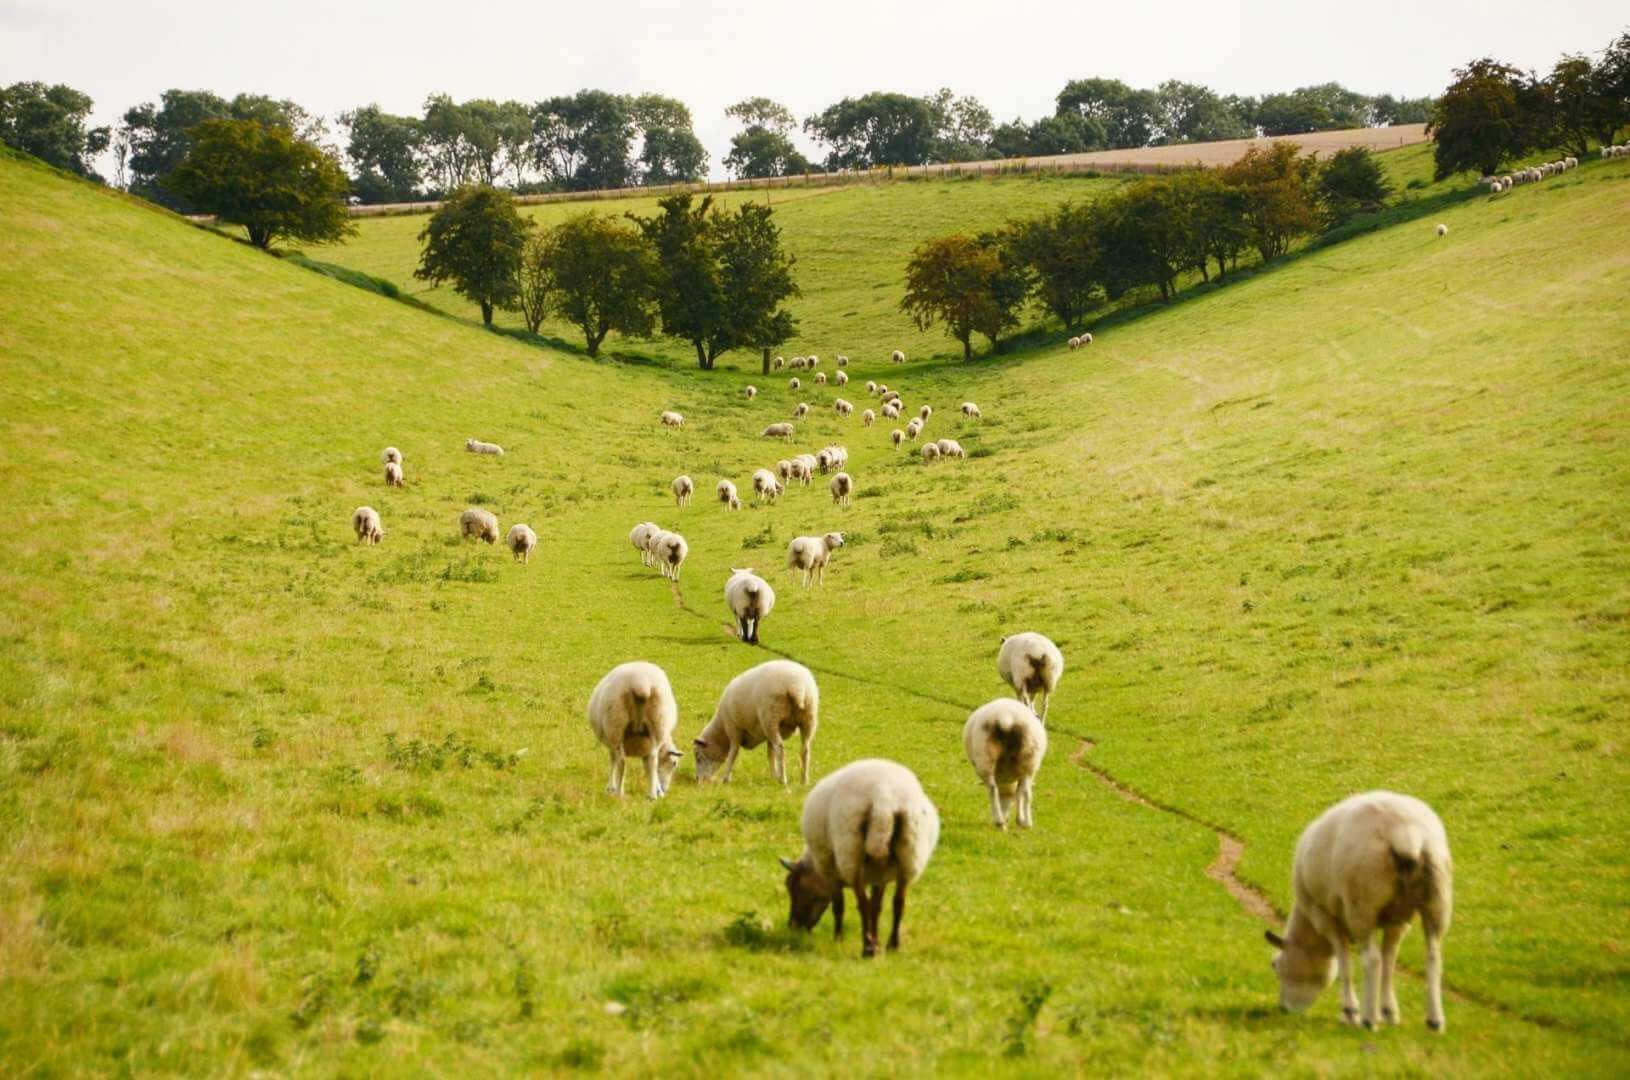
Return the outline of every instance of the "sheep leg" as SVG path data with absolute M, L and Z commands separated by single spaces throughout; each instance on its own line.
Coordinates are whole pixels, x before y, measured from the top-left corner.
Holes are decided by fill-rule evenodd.
M 1349 951 L 1349 943 L 1344 939 L 1335 942 L 1335 952 L 1341 989 L 1341 998 L 1343 1018 L 1344 1022 L 1355 1025 L 1359 1022 L 1359 1012 L 1358 1001 L 1353 988 Z
M 609 795 L 622 796 L 622 772 L 624 757 L 621 747 L 617 746 L 610 749 L 610 775 L 607 789 Z
M 872 886 L 870 894 L 869 923 L 863 950 L 863 957 L 874 957 L 879 950 L 879 934 L 884 886 L 879 884 Z
M 812 736 L 807 729 L 801 733 L 800 761 L 801 769 L 801 782 L 806 786 L 808 785 L 811 759 L 811 744 Z
M 1005 829 L 1006 824 L 1001 795 L 994 775 L 986 782 L 990 794 L 993 823 L 998 829 Z
M 1020 781 L 1018 792 L 1018 808 L 1019 824 L 1021 828 L 1030 828 L 1033 824 L 1033 787 L 1031 779 L 1027 777 Z
M 785 786 L 787 782 L 785 767 L 784 744 L 773 723 L 766 739 L 767 752 L 770 760 L 773 777 Z
M 739 742 L 732 740 L 728 751 L 723 774 L 721 778 L 721 782 L 730 782 L 733 769 L 740 747 Z
M 834 894 L 832 902 L 834 925 L 834 940 L 841 940 L 843 920 L 845 908 L 844 890 L 841 884 Z
M 869 956 L 873 953 L 868 950 L 868 943 L 872 940 L 871 936 L 870 907 L 864 888 L 864 884 L 857 881 L 853 887 L 856 895 L 856 903 L 862 926 L 861 931 L 863 942 L 863 956 Z
M 1396 963 L 1401 941 L 1408 929 L 1408 923 L 1401 923 L 1386 928 L 1383 934 L 1381 978 L 1381 1020 L 1389 1024 L 1399 1024 L 1400 1012 L 1394 985 Z
M 663 797 L 664 792 L 662 788 L 659 770 L 659 749 L 652 749 L 644 758 L 645 769 L 648 783 L 648 790 L 650 798 L 659 799 Z
M 1427 1026 L 1432 1030 L 1442 1032 L 1446 1025 L 1442 999 L 1442 963 L 1441 946 L 1442 934 L 1441 927 L 1423 923 L 1426 935 L 1426 951 L 1425 972 L 1427 984 Z
M 1364 977 L 1362 1015 L 1363 1026 L 1370 1031 L 1379 1026 L 1379 1006 L 1382 960 L 1381 949 L 1375 940 L 1373 930 L 1359 938 Z
M 886 947 L 891 951 L 896 951 L 899 947 L 899 935 L 905 904 L 906 884 L 905 880 L 897 880 L 892 905 L 892 919 L 891 934 Z
M 1047 718 L 1047 713 L 1050 708 L 1052 694 L 1048 690 L 1043 699 L 1043 707 L 1041 717 L 1044 726 Z

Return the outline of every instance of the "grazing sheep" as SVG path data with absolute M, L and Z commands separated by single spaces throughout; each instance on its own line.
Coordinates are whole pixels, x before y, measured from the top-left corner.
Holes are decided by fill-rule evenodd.
M 824 385 L 828 380 L 825 372 L 816 372 L 815 379 L 816 384 Z
M 741 504 L 736 485 L 728 479 L 721 479 L 716 486 L 716 494 L 718 501 L 731 510 L 741 510 Z
M 921 420 L 914 418 L 906 424 L 905 432 L 908 439 L 915 440 L 920 434 L 923 428 Z
M 830 904 L 833 910 L 835 937 L 841 937 L 844 887 L 853 889 L 862 924 L 863 957 L 877 955 L 882 901 L 887 884 L 893 881 L 892 926 L 887 948 L 897 950 L 907 888 L 919 878 L 937 847 L 940 817 L 914 774 L 902 765 L 882 759 L 861 759 L 821 779 L 804 802 L 801 825 L 806 848 L 796 862 L 782 858 L 790 904 L 789 925 L 812 931 Z
M 1093 335 L 1090 333 L 1085 333 L 1079 336 L 1080 343 L 1083 347 L 1092 344 L 1093 340 Z
M 1045 755 L 1048 741 L 1045 727 L 1026 704 L 1010 698 L 997 698 L 973 711 L 965 725 L 963 738 L 966 754 L 976 774 L 989 790 L 993 824 L 1005 830 L 1008 816 L 1016 807 L 1018 824 L 1022 829 L 1033 826 L 1033 781 Z
M 899 429 L 892 429 L 890 436 L 893 446 L 897 449 L 901 446 L 904 439 L 904 432 Z
M 653 541 L 656 559 L 661 569 L 663 576 L 675 581 L 679 581 L 681 566 L 688 554 L 688 545 L 681 535 L 670 531 L 663 531 Z
M 868 394 L 875 396 L 877 392 L 877 383 L 874 381 L 869 381 L 864 385 Z
M 797 732 L 800 736 L 801 781 L 809 784 L 811 745 L 818 725 L 819 693 L 815 678 L 805 666 L 789 660 L 773 660 L 758 665 L 732 679 L 721 695 L 713 717 L 693 743 L 698 783 L 706 782 L 720 772 L 719 781 L 729 783 L 739 751 L 765 743 L 773 777 L 784 785 L 788 784 L 784 740 Z
M 684 417 L 679 413 L 672 411 L 665 411 L 661 414 L 660 421 L 662 426 L 676 429 L 684 427 Z
M 472 438 L 467 438 L 465 447 L 468 452 L 480 455 L 503 456 L 505 451 L 499 445 L 482 441 Z
M 891 362 L 897 364 L 902 364 L 906 361 L 906 357 L 903 351 L 896 349 L 891 354 Z
M 831 531 L 821 536 L 809 536 L 797 537 L 788 545 L 788 568 L 802 573 L 801 585 L 807 586 L 813 583 L 824 583 L 824 571 L 833 551 L 843 545 L 843 534 Z
M 933 411 L 930 405 L 925 404 L 919 408 L 919 418 L 925 423 L 930 419 Z
M 396 461 L 391 461 L 384 464 L 384 481 L 388 487 L 403 487 L 405 483 L 401 464 Z
M 850 496 L 853 490 L 853 479 L 847 472 L 838 472 L 831 480 L 829 487 L 834 502 L 846 508 L 849 504 Z
M 957 440 L 947 438 L 936 441 L 940 456 L 947 458 L 963 458 L 965 454 L 963 449 Z
M 663 531 L 660 526 L 653 522 L 643 522 L 634 526 L 629 535 L 630 544 L 641 554 L 642 565 L 649 566 L 654 565 L 654 552 L 651 543 L 654 537 Z
M 794 377 L 789 379 L 788 386 L 791 391 L 796 391 L 800 389 L 801 385 L 799 378 Z
M 836 357 L 836 363 L 839 368 L 847 367 L 850 359 L 845 355 L 839 353 Z
M 809 471 L 814 467 L 806 465 L 802 455 L 789 460 L 788 481 L 799 481 L 807 485 Z
M 746 399 L 750 400 L 756 397 L 758 393 L 757 387 L 749 384 L 744 389 L 744 395 Z
M 961 406 L 962 415 L 967 418 L 980 418 L 982 414 L 977 404 L 970 402 L 964 402 Z
M 382 453 L 382 463 L 387 464 L 394 463 L 400 465 L 403 459 L 400 451 L 395 446 L 387 446 Z
M 1432 809 L 1418 799 L 1385 791 L 1374 791 L 1350 797 L 1327 810 L 1303 832 L 1296 846 L 1292 875 L 1294 904 L 1284 937 L 1267 930 L 1266 939 L 1279 950 L 1272 962 L 1280 982 L 1280 1007 L 1298 1013 L 1308 1008 L 1337 973 L 1340 977 L 1343 1019 L 1373 1029 L 1381 1023 L 1399 1023 L 1400 1014 L 1393 984 L 1399 943 L 1417 912 L 1425 934 L 1427 999 L 1426 1026 L 1435 1031 L 1444 1030 L 1441 941 L 1451 922 L 1453 868 L 1444 826 Z M 1358 944 L 1365 975 L 1362 1011 L 1352 988 L 1349 945 Z M 1379 948 L 1373 940 L 1376 929 L 1383 933 Z
M 601 679 L 591 694 L 586 713 L 592 731 L 609 752 L 611 765 L 607 793 L 622 797 L 626 758 L 632 756 L 644 760 L 650 799 L 660 799 L 666 794 L 682 754 L 674 744 L 673 738 L 679 710 L 668 678 L 661 668 L 647 662 L 637 661 L 620 664 Z
M 807 415 L 810 410 L 810 406 L 806 403 L 801 402 L 795 408 L 793 415 L 793 419 L 800 419 Z
M 754 574 L 752 568 L 738 569 L 732 567 L 731 576 L 727 581 L 724 590 L 725 601 L 738 622 L 741 640 L 749 644 L 757 644 L 760 621 L 772 611 L 775 601 L 775 594 L 768 582 Z M 698 761 L 699 771 L 702 764 Z
M 812 354 L 806 358 L 807 367 L 812 370 L 818 367 L 820 360 L 818 355 Z
M 1063 673 L 1065 664 L 1063 654 L 1050 639 L 1036 632 L 1023 632 L 1004 638 L 1000 648 L 997 664 L 1000 677 L 1013 687 L 1020 700 L 1035 710 L 1036 698 L 1046 698 L 1039 715 L 1044 722 L 1058 683 Z
M 695 486 L 693 480 L 687 475 L 680 475 L 672 481 L 671 487 L 676 499 L 676 503 L 680 508 L 689 504 L 693 494 Z
M 881 403 L 886 405 L 892 403 L 898 406 L 903 406 L 900 393 L 897 391 L 891 390 L 886 387 L 880 387 L 879 391 Z
M 876 418 L 876 414 L 873 410 L 869 408 L 863 411 L 862 416 L 863 425 L 868 427 L 874 425 Z
M 843 416 L 847 416 L 851 414 L 853 410 L 853 405 L 846 400 L 840 398 L 834 400 L 834 408 L 838 415 Z
M 1074 350 L 1080 347 L 1080 338 L 1072 336 L 1068 339 L 1067 343 L 1069 350 Z
M 359 506 L 354 512 L 351 520 L 358 542 L 374 545 L 381 543 L 384 533 L 380 516 L 376 510 L 367 506 Z
M 791 423 L 779 422 L 768 425 L 760 435 L 765 438 L 781 438 L 790 442 L 794 435 L 794 427 Z
M 488 511 L 477 508 L 468 508 L 460 514 L 459 521 L 462 538 L 476 537 L 490 544 L 495 544 L 499 539 L 499 522 L 495 515 Z
M 834 376 L 834 381 L 836 385 L 841 386 L 847 385 L 849 378 L 847 374 L 842 371 L 837 371 Z
M 880 398 L 889 395 L 889 389 L 886 384 L 879 383 L 877 387 L 877 392 Z
M 778 356 L 773 359 L 772 366 L 772 370 L 781 370 L 785 365 L 785 358 L 782 356 Z
M 883 406 L 881 412 L 883 417 L 887 419 L 898 419 L 901 413 L 901 411 L 895 403 L 891 402 Z
M 940 456 L 937 444 L 931 442 L 924 445 L 921 449 L 921 455 L 925 464 L 935 461 Z
M 1437 236 L 1442 237 L 1446 236 L 1448 233 L 1448 225 L 1439 223 L 1436 227 L 1436 232 Z
M 524 524 L 513 524 L 507 535 L 507 542 L 515 558 L 524 563 L 529 563 L 530 555 L 537 545 L 537 537 L 534 531 L 528 526 Z
M 799 456 L 795 459 L 801 466 L 799 477 L 803 486 L 809 486 L 816 471 L 818 461 L 814 455 L 804 454 Z
M 802 370 L 805 366 L 805 358 L 800 356 L 792 358 L 789 367 L 794 370 Z
M 777 462 L 775 472 L 778 479 L 783 482 L 787 481 L 790 477 L 791 461 L 786 459 L 782 459 Z
M 756 497 L 761 501 L 774 502 L 781 492 L 782 488 L 775 475 L 768 470 L 760 468 L 754 472 L 752 478 L 752 484 Z

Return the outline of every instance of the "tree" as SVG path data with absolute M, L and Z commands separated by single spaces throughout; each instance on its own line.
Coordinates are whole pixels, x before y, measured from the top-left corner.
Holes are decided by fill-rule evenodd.
M 1366 147 L 1350 147 L 1337 152 L 1317 171 L 1316 192 L 1328 224 L 1338 224 L 1361 212 L 1372 212 L 1382 208 L 1392 189 L 1379 162 Z
M 188 203 L 225 221 L 246 228 L 251 243 L 265 250 L 279 237 L 312 243 L 334 242 L 355 231 L 343 204 L 351 184 L 341 168 L 328 154 L 282 127 L 265 127 L 253 120 L 208 120 L 191 129 L 192 144 L 185 158 L 165 180 L 166 187 Z
M 1399 98 L 1383 93 L 1372 100 L 1373 122 L 1380 126 L 1389 126 L 1429 122 L 1435 101 L 1432 97 L 1410 98 Z
M 516 307 L 531 334 L 537 335 L 544 320 L 548 316 L 554 285 L 552 254 L 549 233 L 528 232 L 518 264 L 516 283 Z
M 1094 304 L 1101 289 L 1100 240 L 1090 205 L 1064 203 L 1033 218 L 1010 223 L 1004 233 L 1004 240 L 1016 261 L 1027 269 L 1033 281 L 1036 298 L 1068 328 L 1073 330 Z
M 1104 199 L 1098 209 L 1106 291 L 1113 299 L 1137 285 L 1157 286 L 1163 301 L 1174 296 L 1180 271 L 1195 265 L 1198 244 L 1180 188 L 1169 178 L 1149 178 L 1137 182 Z
M 1311 179 L 1315 164 L 1312 158 L 1300 158 L 1295 143 L 1276 141 L 1266 148 L 1252 145 L 1241 158 L 1220 171 L 1224 180 L 1240 192 L 1244 218 L 1251 241 L 1264 261 L 1283 255 L 1296 237 L 1312 232 L 1318 224 L 1311 188 Z
M 1133 148 L 1148 145 L 1157 135 L 1158 100 L 1152 91 L 1134 89 L 1120 80 L 1094 78 L 1070 81 L 1056 98 L 1056 115 L 1062 116 L 1073 113 L 1088 121 L 1093 121 L 1104 133 L 1109 148 Z
M 649 337 L 655 327 L 655 262 L 640 233 L 603 216 L 587 213 L 569 218 L 534 240 L 523 263 L 523 283 L 532 273 L 534 265 L 544 269 L 548 310 L 576 326 L 584 334 L 588 355 L 596 357 L 607 334 L 613 330 L 628 336 Z M 528 314 L 529 325 L 536 333 L 536 325 Z M 523 287 L 523 301 L 527 301 L 527 288 Z
M 955 97 L 950 88 L 943 88 L 928 100 L 935 128 L 935 142 L 930 159 L 939 162 L 982 161 L 990 156 L 990 142 L 994 127 L 992 113 L 973 96 Z
M 418 236 L 424 247 L 415 277 L 438 285 L 450 280 L 458 293 L 480 305 L 484 324 L 491 326 L 495 308 L 511 309 L 519 299 L 517 279 L 521 256 L 530 224 L 520 217 L 510 196 L 484 184 L 462 187 L 445 200 Z
M 1338 127 L 1324 103 L 1315 97 L 1294 93 L 1277 93 L 1264 96 L 1256 107 L 1255 118 L 1264 135 L 1273 137 L 1306 133 Z
M 949 334 L 963 345 L 964 360 L 972 359 L 971 335 L 981 333 L 995 346 L 1002 331 L 1016 324 L 1028 285 L 1021 269 L 1003 255 L 995 238 L 952 235 L 930 240 L 916 248 L 907 267 L 906 292 L 900 306 L 921 331 L 943 322 Z
M 366 203 L 407 201 L 415 197 L 421 182 L 421 175 L 417 157 L 421 128 L 417 118 L 391 115 L 383 112 L 377 105 L 369 105 L 341 114 L 339 123 L 350 133 L 346 152 L 355 170 L 352 180 L 353 191 Z
M 1588 153 L 1591 139 L 1601 124 L 1601 114 L 1610 107 L 1600 93 L 1601 83 L 1590 60 L 1583 55 L 1565 55 L 1555 65 L 1543 85 L 1543 106 L 1547 115 L 1544 127 L 1547 131 L 1545 144 L 1581 157 Z
M 110 129 L 106 127 L 87 129 L 85 123 L 93 104 L 89 96 L 62 84 L 50 86 L 37 82 L 19 82 L 0 90 L 0 141 L 54 166 L 88 178 L 100 179 L 92 167 L 92 159 L 108 147 L 111 137 Z
M 555 97 L 532 106 L 533 139 L 532 150 L 534 162 L 554 185 L 569 191 L 627 187 L 635 175 L 630 150 L 636 132 L 627 98 L 602 91 L 582 90 L 575 95 Z
M 1189 187 L 1192 239 L 1200 254 L 1198 269 L 1207 280 L 1205 259 L 1209 257 L 1217 262 L 1217 277 L 1222 280 L 1228 270 L 1236 266 L 1239 254 L 1249 244 L 1250 236 L 1247 225 L 1245 196 L 1241 190 L 1228 184 L 1214 169 L 1182 174 Z
M 762 349 L 764 372 L 768 374 L 768 351 L 791 339 L 797 322 L 782 304 L 801 293 L 791 273 L 796 260 L 781 247 L 779 228 L 773 223 L 771 207 L 756 203 L 742 203 L 733 214 L 719 215 L 712 223 L 718 235 L 720 276 L 728 307 L 733 347 Z
M 1617 132 L 1630 122 L 1630 31 L 1615 39 L 1604 51 L 1601 59 L 1592 70 L 1599 107 L 1594 133 L 1599 143 L 1604 146 L 1613 144 Z
M 1238 105 L 1227 101 L 1205 86 L 1168 79 L 1156 91 L 1158 115 L 1159 141 L 1167 144 L 1251 138 L 1255 133 L 1239 110 Z
M 144 103 L 125 112 L 117 137 L 117 149 L 129 172 L 128 190 L 179 212 L 195 212 L 201 208 L 187 202 L 164 182 L 186 156 L 192 145 L 191 131 L 199 124 L 210 119 L 251 120 L 264 128 L 279 127 L 289 129 L 297 140 L 317 145 L 326 138 L 326 124 L 292 101 L 242 93 L 229 102 L 208 91 L 169 90 L 162 95 L 160 104 Z
M 1482 176 L 1496 173 L 1505 162 L 1526 153 L 1533 126 L 1519 112 L 1519 93 L 1523 88 L 1522 73 L 1509 65 L 1486 57 L 1455 71 L 1455 80 L 1436 102 L 1428 129 L 1434 140 L 1434 176 L 1438 181 L 1465 170 L 1477 170 Z
M 858 98 L 846 98 L 805 121 L 804 128 L 813 137 L 830 148 L 826 162 L 828 169 L 862 169 L 893 165 L 919 165 L 930 161 L 935 148 L 936 128 L 933 109 L 927 100 L 902 94 L 873 92 Z
M 723 162 L 733 175 L 739 178 L 761 178 L 791 175 L 810 172 L 810 164 L 794 145 L 790 136 L 796 124 L 793 114 L 783 106 L 767 98 L 757 97 L 743 100 L 727 108 L 725 114 L 747 126 L 732 138 L 731 149 Z
M 633 99 L 630 105 L 631 118 L 642 139 L 639 174 L 639 182 L 644 185 L 658 185 L 699 180 L 705 172 L 708 158 L 707 152 L 695 135 L 690 110 L 680 101 L 660 95 L 646 94 Z

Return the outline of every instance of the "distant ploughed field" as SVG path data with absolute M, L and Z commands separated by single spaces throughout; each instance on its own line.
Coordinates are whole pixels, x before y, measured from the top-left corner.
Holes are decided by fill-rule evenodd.
M 1010 169 L 1021 163 L 1038 167 L 1123 166 L 1181 166 L 1185 165 L 1224 166 L 1234 162 L 1253 146 L 1267 146 L 1277 141 L 1295 142 L 1304 153 L 1328 154 L 1351 147 L 1363 147 L 1377 151 L 1428 141 L 1425 123 L 1393 126 L 1324 131 L 1295 135 L 1135 148 L 975 163 L 959 166 L 964 170 L 986 167 L 994 169 L 999 166 Z M 920 171 L 934 171 L 940 166 L 923 166 Z

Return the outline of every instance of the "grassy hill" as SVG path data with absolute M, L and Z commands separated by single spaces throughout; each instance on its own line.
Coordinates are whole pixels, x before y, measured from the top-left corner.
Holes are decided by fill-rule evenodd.
M 1630 706 L 1630 252 L 1630 163 L 1602 162 L 1499 198 L 1454 203 L 1441 241 L 1426 221 L 1375 233 L 1114 327 L 1085 353 L 1049 348 L 971 364 L 874 364 L 902 327 L 889 302 L 859 306 L 888 246 L 951 221 L 993 221 L 1064 186 L 913 185 L 839 192 L 788 204 L 784 224 L 818 298 L 805 314 L 808 350 L 855 355 L 854 378 L 883 377 L 975 454 L 931 469 L 887 447 L 885 430 L 837 420 L 824 389 L 797 445 L 848 444 L 860 498 L 840 512 L 818 486 L 730 515 L 704 496 L 786 453 L 751 436 L 794 404 L 779 384 L 747 403 L 741 374 L 586 361 L 357 290 L 36 167 L 2 159 L 0 341 L 0 849 L 0 1058 L 18 1072 L 519 1070 L 1191 1073 L 1622 1072 L 1630 1067 L 1630 844 L 1625 840 Z M 672 675 L 688 741 L 730 676 L 777 652 L 814 667 L 824 695 L 815 769 L 885 754 L 916 769 L 945 820 L 941 846 L 912 899 L 901 953 L 863 964 L 857 941 L 788 936 L 776 856 L 797 854 L 800 792 L 772 785 L 761 753 L 744 757 L 730 788 L 696 788 L 688 764 L 666 802 L 613 801 L 581 711 L 594 681 L 618 660 L 650 658 Z M 1404 1027 L 1372 1034 L 1340 1027 L 1332 991 L 1304 1018 L 1278 1015 L 1260 924 L 1208 876 L 1222 828 L 1245 843 L 1239 874 L 1286 908 L 1291 847 L 1305 821 L 1346 792 L 1405 789 L 1439 808 L 1455 849 L 1457 910 L 1447 946 L 1449 1033 L 1425 1032 L 1419 979 L 1403 981 Z M 1047 631 L 1069 657 L 1030 834 L 998 835 L 959 745 L 967 710 L 1002 692 L 993 661 L 1002 634 Z M 781 596 L 758 651 L 730 639 L 720 593 L 729 566 L 768 571 Z M 455 538 L 457 512 L 475 502 L 538 530 L 532 565 Z M 640 566 L 625 534 L 645 517 L 681 529 L 692 545 L 681 592 Z M 780 568 L 791 536 L 833 528 L 850 536 L 822 589 L 800 590 Z M 402 219 L 391 258 L 334 260 L 392 279 L 420 219 Z M 382 511 L 385 544 L 356 548 L 347 521 L 360 502 Z M 388 442 L 405 452 L 408 488 L 382 488 L 377 455 Z M 704 497 L 676 512 L 666 484 L 684 470 Z M 501 461 L 463 454 L 468 434 L 505 444 Z M 1095 769 L 1173 812 L 1123 798 Z M 689 418 L 681 433 L 655 426 L 670 406 Z M 965 398 L 984 408 L 977 426 L 953 416 Z

